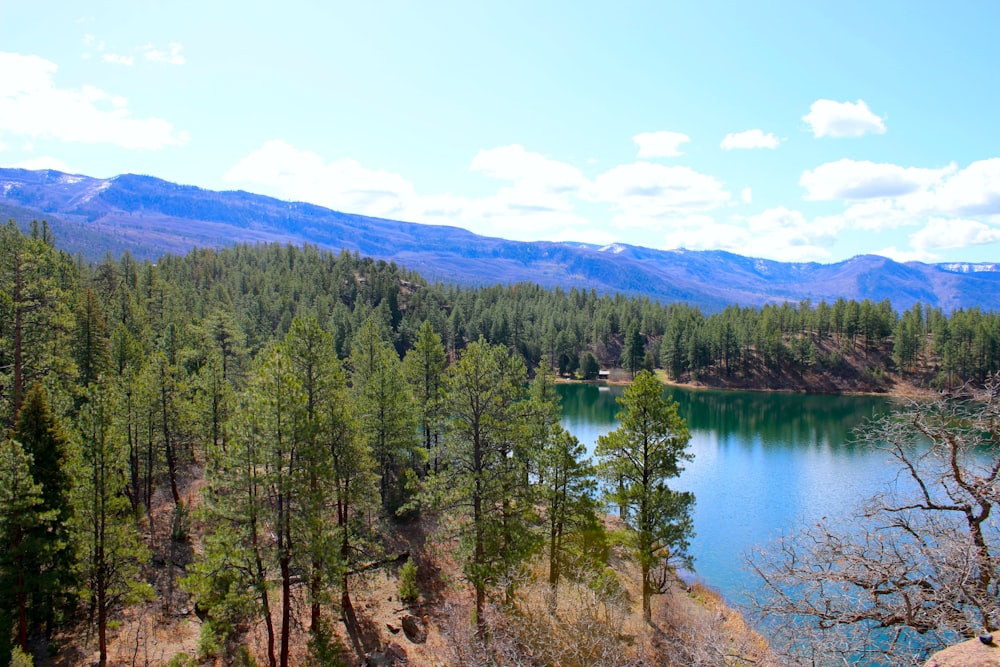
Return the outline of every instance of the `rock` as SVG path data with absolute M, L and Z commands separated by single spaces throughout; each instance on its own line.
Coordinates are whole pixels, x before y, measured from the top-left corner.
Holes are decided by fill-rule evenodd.
M 406 615 L 401 620 L 402 628 L 406 636 L 412 643 L 421 644 L 425 642 L 427 637 L 427 633 L 426 628 L 421 620 L 411 615 Z
M 385 654 L 392 657 L 398 664 L 405 664 L 408 662 L 406 650 L 396 642 L 391 642 L 385 650 Z
M 387 623 L 386 626 L 388 630 L 391 634 L 398 634 L 401 628 L 390 623 Z
M 1000 667 L 1000 646 L 993 643 L 989 644 L 983 643 L 978 637 L 943 650 L 935 654 L 925 663 L 925 667 Z
M 406 652 L 399 644 L 393 642 L 383 651 L 373 652 L 367 655 L 365 659 L 365 663 L 366 667 L 394 667 L 398 665 L 404 665 L 408 663 Z

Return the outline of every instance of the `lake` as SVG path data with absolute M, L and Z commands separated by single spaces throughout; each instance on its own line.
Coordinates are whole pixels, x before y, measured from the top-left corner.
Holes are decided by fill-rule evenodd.
M 676 488 L 695 492 L 694 526 L 697 534 L 690 547 L 695 559 L 695 576 L 734 602 L 754 582 L 743 566 L 743 554 L 753 545 L 766 543 L 777 535 L 829 515 L 836 515 L 882 489 L 897 471 L 884 452 L 852 443 L 852 430 L 866 420 L 892 409 L 889 398 L 870 396 L 842 396 L 700 390 L 669 387 L 664 392 L 678 402 L 680 415 L 687 421 L 691 434 L 690 450 L 695 455 L 680 477 L 670 483 Z M 616 429 L 620 387 L 567 384 L 558 386 L 563 408 L 562 424 L 593 452 L 598 436 Z

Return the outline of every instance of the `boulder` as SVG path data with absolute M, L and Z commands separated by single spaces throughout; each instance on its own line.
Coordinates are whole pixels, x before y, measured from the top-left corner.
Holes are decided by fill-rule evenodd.
M 412 643 L 421 644 L 425 642 L 427 637 L 427 631 L 422 621 L 416 617 L 408 614 L 401 619 L 402 628 L 406 636 Z
M 978 638 L 975 638 L 950 647 L 935 654 L 925 663 L 925 667 L 1000 667 L 1000 645 L 993 642 L 985 643 Z

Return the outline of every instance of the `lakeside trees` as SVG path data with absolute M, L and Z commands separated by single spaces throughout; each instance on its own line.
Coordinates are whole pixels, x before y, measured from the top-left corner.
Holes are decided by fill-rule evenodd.
M 600 460 L 598 469 L 608 488 L 607 494 L 612 503 L 621 509 L 622 518 L 632 533 L 632 548 L 641 570 L 643 615 L 648 623 L 651 619 L 650 596 L 667 591 L 671 565 L 691 563 L 686 551 L 693 529 L 691 514 L 694 503 L 694 494 L 672 490 L 666 482 L 680 475 L 683 462 L 693 457 L 686 450 L 690 436 L 685 423 L 678 415 L 676 403 L 664 398 L 662 385 L 649 371 L 639 372 L 618 401 L 623 410 L 617 415 L 622 424 L 614 431 L 599 437 L 595 453 Z
M 523 285 L 469 289 L 429 284 L 394 265 L 349 254 L 272 245 L 201 251 L 139 265 L 127 255 L 90 267 L 73 261 L 44 240 L 4 229 L 19 255 L 0 267 L 0 414 L 7 428 L 34 411 L 30 379 L 46 389 L 50 419 L 37 436 L 63 429 L 70 453 L 39 464 L 54 444 L 22 458 L 11 445 L 2 474 L 17 477 L 24 465 L 36 465 L 42 495 L 60 487 L 59 476 L 73 470 L 72 508 L 45 529 L 53 535 L 72 526 L 80 541 L 62 554 L 87 576 L 86 585 L 62 580 L 60 594 L 93 610 L 97 627 L 114 615 L 117 604 L 150 590 L 106 583 L 102 602 L 91 525 L 103 523 L 120 552 L 120 569 L 146 585 L 162 583 L 163 570 L 175 567 L 175 552 L 191 547 L 185 534 L 190 506 L 203 504 L 204 548 L 184 579 L 219 637 L 231 639 L 262 623 L 270 640 L 268 663 L 290 662 L 286 648 L 299 627 L 317 640 L 337 613 L 356 634 L 349 577 L 372 560 L 379 530 L 391 534 L 406 512 L 431 510 L 418 490 L 428 477 L 452 493 L 438 509 L 455 510 L 476 602 L 512 597 L 528 555 L 544 552 L 553 587 L 578 573 L 581 545 L 600 531 L 582 448 L 554 425 L 550 370 L 596 375 L 601 364 L 621 364 L 637 373 L 620 435 L 609 436 L 601 453 L 635 452 L 644 428 L 655 443 L 655 425 L 628 421 L 645 410 L 659 415 L 648 372 L 640 370 L 660 363 L 681 380 L 709 371 L 738 374 L 747 369 L 836 363 L 819 349 L 896 350 L 898 366 L 947 383 L 978 377 L 997 364 L 998 318 L 992 313 L 914 309 L 898 318 L 886 304 L 839 302 L 728 309 L 708 316 L 688 306 Z M 605 468 L 617 504 L 633 529 L 647 615 L 664 556 L 680 557 L 689 532 L 690 499 L 655 483 L 656 474 L 671 478 L 670 465 L 660 467 L 642 493 L 629 483 L 628 456 Z M 683 432 L 674 415 L 666 446 L 677 472 L 684 459 Z M 49 520 L 26 483 L 23 510 Z M 175 508 L 172 527 L 154 511 L 165 502 Z M 48 619 L 29 617 L 28 632 L 42 634 Z M 206 489 L 200 499 L 192 483 L 205 468 Z M 27 455 L 33 438 L 14 436 Z M 526 389 L 529 367 L 538 368 L 532 389 Z M 18 274 L 35 282 L 18 287 Z

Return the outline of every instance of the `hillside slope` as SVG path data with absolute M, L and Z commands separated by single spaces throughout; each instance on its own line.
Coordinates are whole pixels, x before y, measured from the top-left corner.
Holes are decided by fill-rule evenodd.
M 26 225 L 34 218 L 49 220 L 62 247 L 92 260 L 127 249 L 139 258 L 155 258 L 165 253 L 183 253 L 194 247 L 217 247 L 243 242 L 311 243 L 399 263 L 433 280 L 475 285 L 532 281 L 547 287 L 594 289 L 603 293 L 642 294 L 664 302 L 685 301 L 712 313 L 730 304 L 753 305 L 784 301 L 854 299 L 890 300 L 897 309 L 906 309 L 918 302 L 951 310 L 976 306 L 1000 311 L 1000 274 L 994 265 L 936 265 L 913 262 L 901 264 L 879 256 L 860 256 L 837 264 L 787 263 L 750 258 L 719 251 L 664 251 L 624 245 L 601 247 L 585 244 L 511 241 L 477 235 L 461 228 L 418 224 L 342 213 L 311 204 L 290 202 L 240 191 L 217 192 L 133 174 L 99 179 L 47 170 L 0 169 L 0 214 Z

